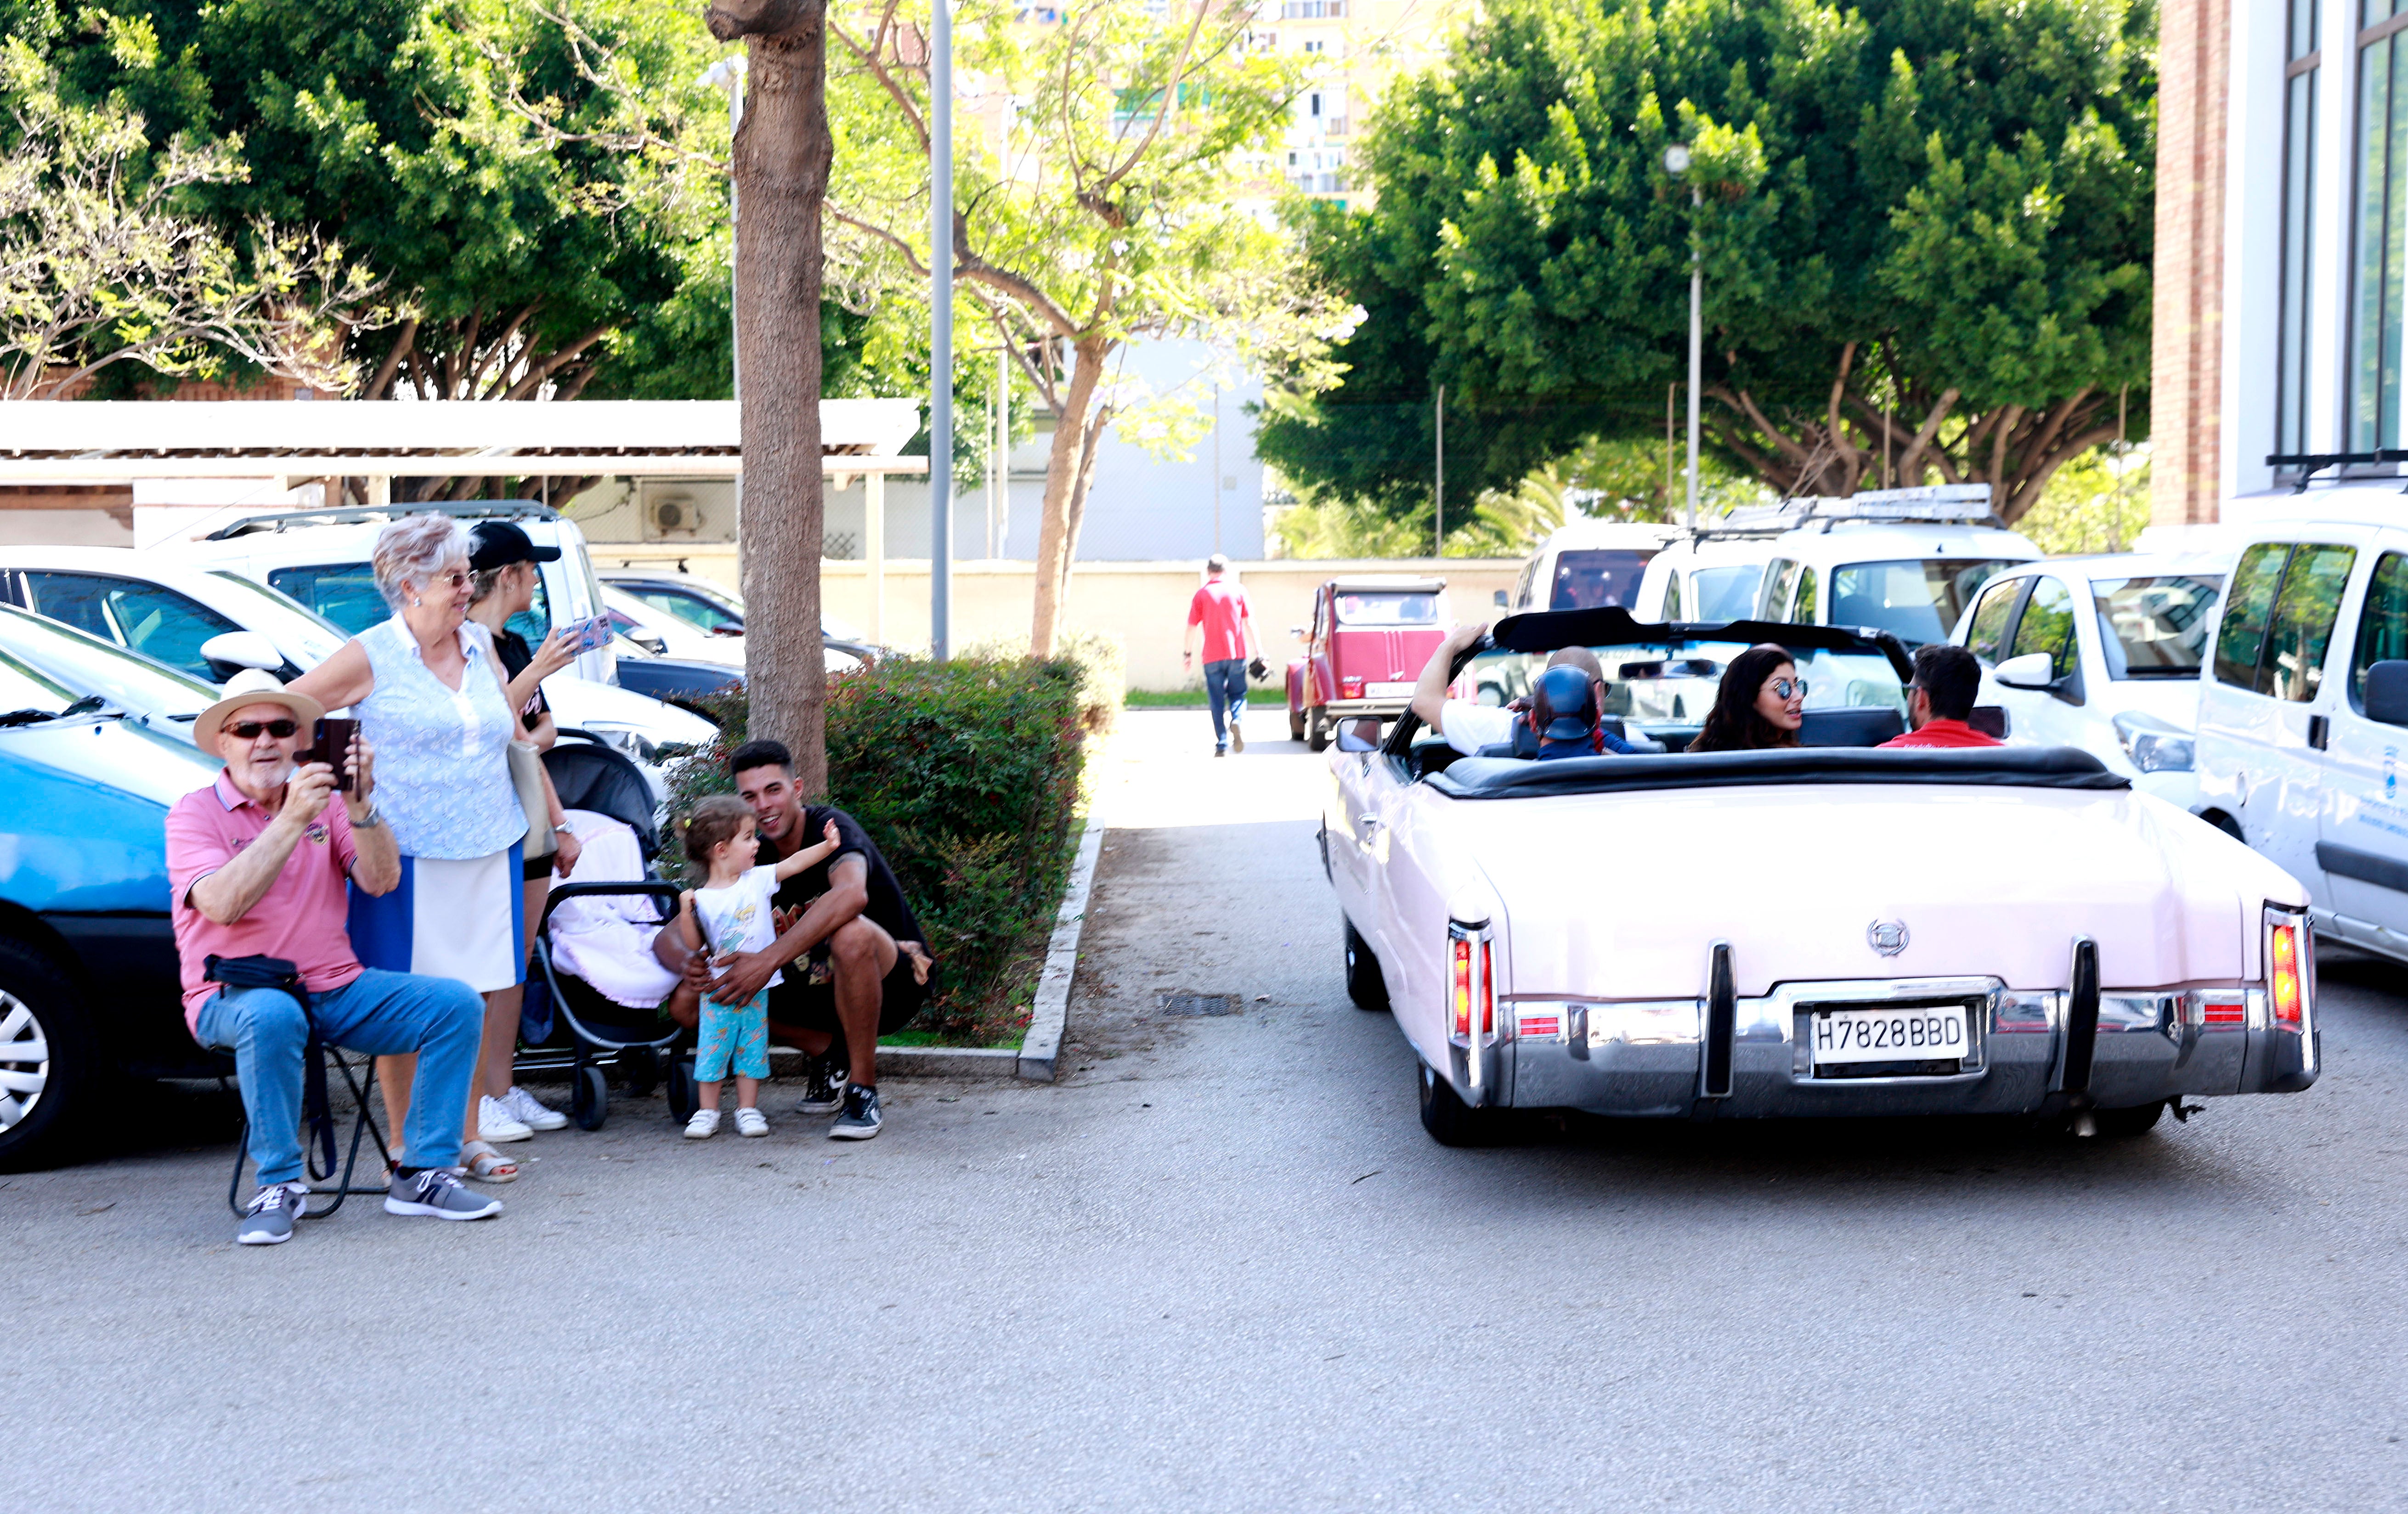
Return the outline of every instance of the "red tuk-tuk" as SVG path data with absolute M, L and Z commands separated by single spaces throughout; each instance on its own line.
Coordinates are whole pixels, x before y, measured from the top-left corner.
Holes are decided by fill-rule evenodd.
M 1290 734 L 1316 751 L 1326 749 L 1337 721 L 1364 715 L 1395 716 L 1406 709 L 1420 671 L 1450 626 L 1444 578 L 1403 576 L 1359 576 L 1326 580 L 1315 590 L 1312 625 L 1291 628 L 1306 644 L 1305 655 L 1287 665 L 1286 684 Z

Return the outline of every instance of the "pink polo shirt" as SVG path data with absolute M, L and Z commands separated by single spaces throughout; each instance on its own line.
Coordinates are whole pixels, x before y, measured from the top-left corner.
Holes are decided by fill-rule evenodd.
M 349 942 L 347 878 L 357 855 L 348 814 L 340 796 L 330 793 L 324 812 L 308 828 L 267 893 L 233 924 L 216 924 L 189 903 L 190 890 L 258 838 L 276 817 L 240 793 L 222 771 L 211 785 L 186 794 L 170 810 L 165 824 L 167 864 L 172 893 L 171 920 L 179 955 L 186 1021 L 195 1034 L 201 1007 L 222 986 L 204 978 L 207 957 L 272 956 L 294 962 L 308 991 L 319 993 L 346 986 L 364 971 Z

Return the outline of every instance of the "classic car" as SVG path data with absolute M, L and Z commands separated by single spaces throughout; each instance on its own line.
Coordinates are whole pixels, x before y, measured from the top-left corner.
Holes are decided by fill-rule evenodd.
M 1508 1110 L 1570 1109 L 1612 1116 L 1697 1118 L 1977 1114 L 2038 1117 L 2085 1134 L 2138 1135 L 2189 1097 L 2306 1089 L 2319 1071 L 2308 894 L 2286 872 L 2071 748 L 1869 750 L 1900 730 L 1906 655 L 1895 637 L 1832 627 L 1756 622 L 1646 624 L 1612 608 L 1509 617 L 1455 663 L 1455 689 L 1525 688 L 1554 649 L 1591 647 L 1608 674 L 1607 714 L 1668 751 L 1543 762 L 1457 754 L 1408 710 L 1382 738 L 1370 719 L 1340 725 L 1321 836 L 1326 870 L 1342 907 L 1349 992 L 1359 1006 L 1390 1008 L 1416 1054 L 1423 1122 L 1447 1145 L 1494 1139 Z M 1790 647 L 1810 687 L 1801 749 L 1685 753 L 1732 656 L 1766 640 Z
M 1375 575 L 1331 578 L 1315 589 L 1312 624 L 1290 628 L 1305 644 L 1304 656 L 1289 662 L 1285 675 L 1290 738 L 1306 741 L 1312 751 L 1325 750 L 1333 721 L 1366 715 L 1393 715 L 1403 709 L 1412 693 L 1414 677 L 1444 636 L 1448 620 L 1444 578 Z

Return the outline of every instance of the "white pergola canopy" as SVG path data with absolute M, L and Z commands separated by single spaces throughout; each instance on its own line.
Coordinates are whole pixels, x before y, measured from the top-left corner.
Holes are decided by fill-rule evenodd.
M 118 485 L 160 478 L 278 478 L 627 475 L 725 478 L 741 474 L 739 415 L 733 401 L 422 402 L 403 401 L 15 402 L 0 406 L 0 485 Z M 920 429 L 920 405 L 911 399 L 844 399 L 821 401 L 824 472 L 841 475 L 924 473 L 928 459 L 897 452 Z

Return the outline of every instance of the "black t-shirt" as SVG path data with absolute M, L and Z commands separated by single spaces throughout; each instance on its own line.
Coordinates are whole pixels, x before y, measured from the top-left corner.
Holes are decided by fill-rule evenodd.
M 832 864 L 848 854 L 859 854 L 866 859 L 867 900 L 863 912 L 898 942 L 925 940 L 906 901 L 894 872 L 867 833 L 848 814 L 831 806 L 806 806 L 797 834 L 798 848 L 819 844 L 826 822 L 835 821 L 840 840 L 837 850 L 826 859 L 784 881 L 774 901 L 780 908 L 799 907 L 829 890 Z M 762 832 L 756 865 L 777 863 L 784 853 L 775 840 Z
M 506 629 L 493 636 L 495 651 L 506 671 L 506 681 L 514 680 L 532 662 L 532 653 L 523 636 L 514 631 Z M 532 728 L 550 708 L 539 686 L 525 707 L 520 712 L 523 721 Z

